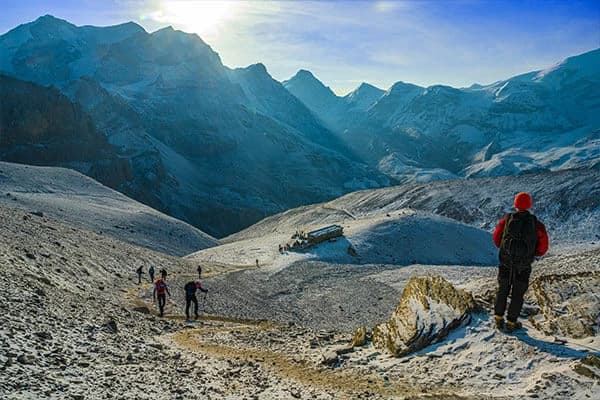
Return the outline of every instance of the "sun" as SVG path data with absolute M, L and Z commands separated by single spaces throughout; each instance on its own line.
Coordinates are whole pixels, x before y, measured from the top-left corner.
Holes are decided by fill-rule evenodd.
M 197 33 L 201 35 L 209 35 L 216 34 L 224 26 L 227 21 L 232 19 L 239 10 L 241 2 L 229 0 L 217 1 L 219 0 L 192 0 L 188 1 L 180 0 L 174 1 L 164 1 L 160 3 L 160 9 L 153 13 L 152 18 L 160 22 L 169 23 L 184 31 Z

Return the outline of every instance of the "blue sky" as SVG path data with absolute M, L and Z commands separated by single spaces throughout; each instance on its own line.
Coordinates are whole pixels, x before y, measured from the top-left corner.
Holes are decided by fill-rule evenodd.
M 133 20 L 150 31 L 169 25 L 185 31 L 197 33 L 218 52 L 226 65 L 234 67 L 263 62 L 274 78 L 281 80 L 289 78 L 300 68 L 308 69 L 338 93 L 346 93 L 364 80 L 385 89 L 400 80 L 421 85 L 444 84 L 460 87 L 476 83 L 488 83 L 520 73 L 547 67 L 567 57 L 600 47 L 600 1 L 486 1 L 464 0 L 441 1 L 247 1 L 89 0 L 1 0 L 0 32 L 4 33 L 16 25 L 33 20 L 41 15 L 51 14 L 79 25 L 109 25 Z

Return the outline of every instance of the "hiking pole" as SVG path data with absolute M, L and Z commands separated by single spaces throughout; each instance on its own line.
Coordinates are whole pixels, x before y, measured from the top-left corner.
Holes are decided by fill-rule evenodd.
M 202 304 L 202 311 L 205 312 L 206 312 L 207 304 L 207 293 L 209 292 L 204 292 Z

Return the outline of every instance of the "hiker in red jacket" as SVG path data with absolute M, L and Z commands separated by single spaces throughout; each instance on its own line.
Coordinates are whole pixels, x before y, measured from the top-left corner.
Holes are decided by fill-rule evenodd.
M 501 219 L 494 231 L 493 236 L 494 243 L 499 249 L 499 262 L 498 280 L 499 286 L 495 306 L 495 320 L 497 328 L 511 332 L 523 326 L 517 319 L 523 305 L 523 298 L 528 287 L 532 264 L 536 256 L 543 256 L 548 251 L 548 238 L 544 224 L 528 211 L 532 205 L 531 195 L 522 191 L 515 196 L 514 201 L 515 212 L 508 214 Z M 509 294 L 511 294 L 511 302 L 508 308 L 507 319 L 505 324 L 504 317 Z
M 164 278 L 156 279 L 155 286 L 153 292 L 153 303 L 158 297 L 158 305 L 161 318 L 164 314 L 164 310 L 166 303 L 166 297 L 167 295 L 171 296 L 169 291 L 168 286 Z

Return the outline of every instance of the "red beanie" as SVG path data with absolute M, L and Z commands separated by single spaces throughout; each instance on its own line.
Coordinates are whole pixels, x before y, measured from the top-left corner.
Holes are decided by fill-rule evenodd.
M 526 210 L 530 209 L 532 205 L 532 201 L 531 197 L 528 193 L 524 192 L 520 192 L 515 196 L 514 201 L 514 207 L 517 209 L 522 210 Z

